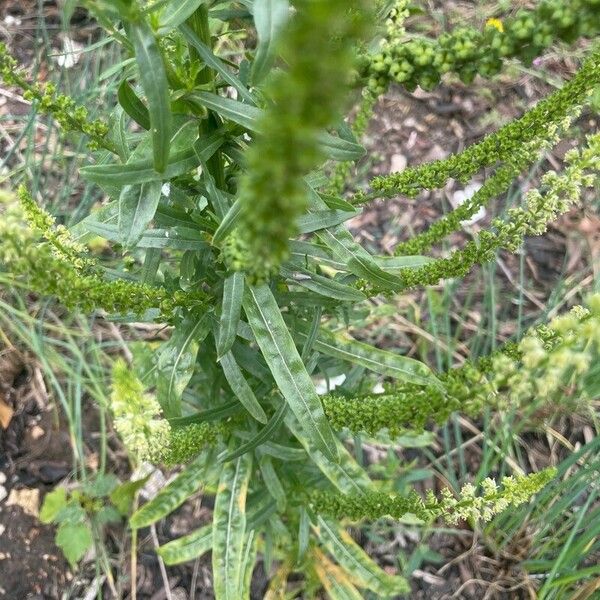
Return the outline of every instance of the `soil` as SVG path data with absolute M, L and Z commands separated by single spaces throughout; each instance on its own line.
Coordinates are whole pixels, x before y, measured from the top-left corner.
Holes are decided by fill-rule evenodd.
M 72 571 L 54 542 L 54 527 L 41 524 L 36 515 L 45 494 L 72 474 L 72 453 L 69 434 L 59 410 L 45 389 L 35 357 L 24 356 L 10 346 L 0 347 L 0 585 L 0 600 L 79 598 L 92 598 L 99 584 L 104 598 L 112 598 L 109 583 L 96 577 L 91 556 L 77 573 Z M 379 103 L 364 142 L 371 154 L 380 158 L 359 165 L 356 181 L 455 153 L 521 113 L 553 88 L 530 74 L 509 73 L 496 82 L 481 82 L 468 88 L 459 83 L 441 86 L 435 92 L 410 95 L 394 89 Z M 429 540 L 429 547 L 443 557 L 445 568 L 431 561 L 413 573 L 411 598 L 432 600 L 497 598 L 507 599 L 532 598 L 532 587 L 514 557 L 497 557 L 481 546 L 474 532 L 466 528 L 460 539 L 439 533 Z M 529 283 L 524 314 L 537 314 L 551 293 L 557 277 L 572 275 L 587 270 L 600 255 L 600 218 L 586 205 L 557 221 L 546 236 L 527 241 L 526 279 Z M 413 230 L 420 230 L 444 211 L 459 186 L 453 181 L 446 188 L 411 201 L 402 198 L 374 203 L 350 224 L 356 238 L 368 247 L 388 253 Z M 37 15 L 37 1 L 5 0 L 0 8 L 0 37 L 8 38 L 19 60 L 30 65 L 37 48 L 31 32 Z M 172 599 L 189 599 L 191 589 L 196 600 L 212 600 L 210 554 L 196 562 L 168 568 L 168 584 Z M 150 533 L 143 529 L 139 544 L 136 587 L 139 600 L 160 600 L 168 597 Z M 161 544 L 210 521 L 211 511 L 205 499 L 192 499 L 157 527 L 156 536 Z M 128 551 L 124 527 L 110 527 L 105 541 L 119 579 L 113 584 L 125 598 L 130 595 Z M 390 570 L 396 569 L 396 551 L 416 546 L 408 529 L 405 538 L 390 537 L 389 544 L 374 544 L 358 531 L 355 535 L 371 555 Z M 19 119 L 29 108 L 10 93 L 0 96 L 0 116 L 18 132 Z M 60 14 L 54 1 L 40 2 L 55 48 L 61 48 Z M 96 452 L 99 426 L 90 400 L 84 430 L 86 451 L 92 463 Z M 518 275 L 518 256 L 502 255 L 505 267 L 497 277 L 500 288 L 514 291 Z M 550 56 L 538 68 L 563 76 L 573 71 L 574 63 L 569 59 Z M 96 30 L 83 11 L 77 13 L 73 30 L 77 40 L 90 41 Z M 566 417 L 561 430 L 571 443 L 585 440 L 585 423 Z M 260 562 L 253 577 L 253 598 L 263 598 L 267 579 Z M 129 475 L 125 461 L 119 458 L 118 441 L 110 439 L 116 449 L 111 470 L 124 479 Z M 545 463 L 546 443 L 532 436 L 531 447 L 538 468 Z M 483 298 L 474 299 L 472 321 L 464 328 L 467 333 L 478 330 L 477 307 Z M 562 143 L 548 160 L 557 166 L 568 146 Z M 582 131 L 596 127 L 595 118 L 588 115 L 579 120 Z M 502 340 L 515 332 L 510 320 L 499 333 Z M 501 206 L 493 205 L 482 222 L 473 226 L 476 232 Z M 451 244 L 462 244 L 469 236 L 462 232 L 451 238 Z M 475 451 L 468 458 L 476 470 L 480 458 Z M 509 307 L 509 316 L 516 317 L 516 307 Z M 465 425 L 465 439 L 474 433 Z M 417 295 L 411 300 L 420 305 L 423 299 Z M 515 540 L 515 549 L 526 543 Z M 405 335 L 414 342 L 411 331 Z

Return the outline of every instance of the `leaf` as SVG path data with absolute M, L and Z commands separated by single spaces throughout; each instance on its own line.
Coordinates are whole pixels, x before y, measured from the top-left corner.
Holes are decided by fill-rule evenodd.
M 235 339 L 238 325 L 240 318 L 244 286 L 244 275 L 240 272 L 234 272 L 225 279 L 224 284 L 221 315 L 220 315 L 217 346 L 217 355 L 219 359 L 225 355 L 231 348 Z
M 326 153 L 329 158 L 339 161 L 354 161 L 360 159 L 366 154 L 366 150 L 362 145 L 336 137 L 326 132 L 319 134 L 319 139 L 322 150 Z
M 252 454 L 245 454 L 235 461 L 224 464 L 218 487 L 213 514 L 213 547 L 212 560 L 214 580 L 214 591 L 216 600 L 241 600 L 242 592 L 244 572 L 244 551 L 247 539 L 246 532 L 246 499 L 250 477 L 252 472 Z
M 72 568 L 76 567 L 79 561 L 91 546 L 93 541 L 91 529 L 87 522 L 74 523 L 68 522 L 64 522 L 59 525 L 55 539 L 57 546 L 61 549 Z
M 314 343 L 314 349 L 324 354 L 362 366 L 374 372 L 410 382 L 425 385 L 433 384 L 441 386 L 440 382 L 426 365 L 420 361 L 398 354 L 376 348 L 370 345 L 356 340 L 347 335 L 335 334 L 321 329 Z M 305 336 L 301 332 L 299 336 Z
M 305 436 L 294 416 L 289 414 L 284 418 L 288 428 L 300 442 L 315 464 L 339 491 L 346 494 L 359 494 L 372 487 L 372 483 L 366 473 L 342 445 L 338 441 L 338 462 L 332 463 L 310 439 Z
M 234 357 L 232 352 L 228 350 L 220 360 L 220 364 L 226 379 L 231 389 L 239 401 L 254 418 L 262 423 L 267 423 L 267 417 L 262 407 L 258 401 L 252 389 L 247 382 Z
M 118 101 L 127 114 L 137 123 L 146 130 L 150 130 L 151 125 L 149 111 L 139 98 L 127 80 L 123 80 L 118 89 L 117 94 Z
M 263 355 L 283 396 L 298 419 L 301 426 L 313 442 L 329 460 L 337 461 L 337 440 L 330 427 L 312 381 L 299 355 L 291 335 L 284 321 L 274 296 L 266 284 L 259 287 L 248 286 L 244 296 L 243 305 L 250 325 Z
M 145 484 L 148 480 L 150 476 L 148 476 L 137 480 L 124 482 L 114 489 L 110 495 L 110 500 L 122 516 L 129 514 L 136 494 Z
M 191 533 L 160 546 L 157 551 L 167 565 L 173 565 L 192 560 L 201 556 L 211 550 L 213 545 L 213 525 L 211 524 L 195 530 Z
M 250 440 L 246 443 L 239 446 L 234 450 L 227 454 L 223 457 L 219 458 L 219 462 L 227 462 L 233 460 L 239 456 L 251 451 L 258 447 L 270 439 L 280 426 L 284 419 L 286 411 L 288 407 L 287 403 L 282 402 L 281 406 L 276 411 L 263 429 Z
M 332 557 L 350 574 L 354 582 L 361 586 L 369 589 L 385 598 L 394 595 L 407 593 L 411 590 L 407 581 L 402 577 L 389 575 L 378 566 L 350 536 L 347 532 L 331 522 L 318 515 L 317 525 L 313 525 L 313 530 Z
M 129 38 L 133 44 L 140 77 L 140 81 L 145 93 L 148 104 L 153 145 L 154 169 L 160 173 L 164 172 L 168 163 L 172 125 L 172 117 L 170 105 L 169 87 L 162 55 L 151 27 L 144 20 L 134 22 L 130 24 Z
M 270 494 L 276 501 L 278 510 L 284 511 L 287 499 L 286 493 L 276 472 L 271 457 L 264 455 L 260 458 L 259 465 L 263 481 Z
M 258 123 L 264 112 L 257 107 L 242 103 L 234 99 L 228 98 L 209 92 L 200 91 L 188 94 L 186 98 L 216 112 L 227 120 L 231 120 L 252 132 L 258 132 Z
M 242 572 L 241 600 L 250 600 L 252 576 L 257 560 L 258 543 L 259 539 L 253 530 L 249 533 L 244 552 Z
M 197 492 L 205 478 L 205 474 L 207 459 L 207 453 L 202 453 L 186 466 L 182 472 L 170 483 L 166 487 L 162 488 L 156 496 L 137 510 L 130 518 L 130 526 L 134 529 L 148 526 L 166 516 L 182 504 L 193 494 Z
M 119 215 L 118 226 L 120 239 L 125 246 L 130 248 L 135 246 L 154 217 L 161 195 L 162 181 L 151 181 L 144 184 L 124 187 L 119 197 Z
M 204 61 L 206 65 L 218 72 L 221 77 L 230 85 L 236 89 L 241 97 L 251 104 L 256 102 L 244 84 L 226 68 L 225 64 L 220 59 L 214 55 L 212 51 L 207 45 L 203 43 L 190 26 L 184 23 L 179 28 L 188 42 L 192 45 Z
M 289 18 L 289 0 L 255 0 L 253 7 L 253 16 L 258 39 L 258 44 L 251 72 L 252 85 L 257 86 L 268 73 L 271 68 L 276 54 L 275 48 L 278 37 L 284 28 Z
M 351 579 L 351 574 L 346 571 L 334 563 L 323 553 L 317 548 L 313 548 L 312 553 L 314 556 L 313 567 L 328 596 L 332 600 L 362 600 L 363 597 L 353 585 Z
M 65 487 L 57 487 L 52 491 L 45 495 L 39 514 L 39 520 L 43 523 L 47 524 L 53 522 L 58 514 L 67 504 L 67 493 Z
M 297 285 L 313 291 L 318 294 L 327 298 L 331 298 L 345 302 L 359 302 L 366 299 L 365 294 L 355 288 L 342 284 L 336 281 L 304 269 L 296 268 L 294 270 L 300 273 L 300 277 L 295 277 L 293 270 L 282 267 L 280 271 L 283 276 L 291 282 Z
M 224 216 L 219 226 L 215 232 L 213 238 L 213 244 L 217 245 L 226 238 L 229 233 L 234 229 L 242 213 L 242 202 L 241 198 L 238 198 Z
M 299 234 L 306 234 L 335 226 L 348 220 L 359 214 L 359 211 L 352 212 L 339 210 L 331 210 L 330 209 L 306 214 L 300 217 L 296 221 Z
M 216 112 L 226 119 L 231 120 L 252 132 L 260 133 L 260 124 L 264 111 L 256 107 L 209 92 L 200 91 L 188 94 L 185 98 Z M 320 146 L 329 158 L 340 161 L 356 160 L 364 156 L 365 150 L 362 146 L 334 136 L 326 132 L 322 132 L 319 136 Z
M 161 36 L 165 35 L 185 21 L 195 12 L 198 7 L 205 3 L 206 0 L 171 0 L 163 10 L 160 15 L 158 24 L 157 35 Z
M 200 162 L 193 147 L 170 154 L 169 161 L 163 173 L 159 173 L 153 166 L 151 161 L 145 160 L 130 162 L 123 164 L 101 164 L 84 167 L 80 169 L 81 175 L 87 180 L 100 185 L 113 186 L 133 185 L 151 181 L 165 181 L 186 173 L 199 166 Z
M 207 313 L 201 316 L 191 314 L 185 318 L 183 322 L 177 326 L 169 341 L 162 346 L 157 363 L 158 370 L 157 387 L 157 396 L 166 417 L 168 418 L 181 416 L 181 396 L 193 373 L 200 342 L 208 335 L 210 324 Z

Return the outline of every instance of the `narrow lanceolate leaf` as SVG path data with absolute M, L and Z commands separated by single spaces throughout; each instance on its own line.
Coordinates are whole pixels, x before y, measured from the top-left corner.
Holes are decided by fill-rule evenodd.
M 252 454 L 245 454 L 233 462 L 225 463 L 219 482 L 215 503 L 213 517 L 213 549 L 212 558 L 214 581 L 214 589 L 216 600 L 241 600 L 242 594 L 244 573 L 244 551 L 247 543 L 246 526 L 246 499 L 250 476 L 252 472 Z
M 316 525 L 313 525 L 313 530 L 331 556 L 351 575 L 354 582 L 361 587 L 369 589 L 384 598 L 394 595 L 407 593 L 411 589 L 403 577 L 389 575 L 374 562 L 351 537 L 347 532 L 333 523 L 319 516 Z
M 294 416 L 288 413 L 285 418 L 286 425 L 302 445 L 318 468 L 341 493 L 348 494 L 360 494 L 372 487 L 372 483 L 367 474 L 343 446 L 339 441 L 338 444 L 338 462 L 334 463 L 327 459 L 324 455 L 304 433 L 301 429 L 297 420 Z
M 205 64 L 219 73 L 223 80 L 236 89 L 241 97 L 250 104 L 254 104 L 254 99 L 244 84 L 236 76 L 232 74 L 222 61 L 214 55 L 211 49 L 207 45 L 203 43 L 190 26 L 186 24 L 181 24 L 180 29 L 187 41 L 193 46 L 205 63 Z
M 259 347 L 282 394 L 304 430 L 311 440 L 323 453 L 328 459 L 338 462 L 337 440 L 330 427 L 312 381 L 303 363 L 273 295 L 268 285 L 256 287 L 248 287 L 244 297 L 243 306 Z
M 163 59 L 152 29 L 145 21 L 140 20 L 131 24 L 129 37 L 133 43 L 141 81 L 148 103 L 153 144 L 154 167 L 156 171 L 160 173 L 164 172 L 168 162 L 172 124 L 172 117 L 170 105 L 169 88 Z
M 312 548 L 313 562 L 313 567 L 326 592 L 329 600 L 362 600 L 363 597 L 352 583 L 352 575 L 334 563 L 322 552 L 317 548 Z
M 117 95 L 119 103 L 128 115 L 142 127 L 148 131 L 151 127 L 149 111 L 139 98 L 127 80 L 124 80 L 119 86 Z
M 253 16 L 258 39 L 258 44 L 251 74 L 252 85 L 258 85 L 268 73 L 273 63 L 276 53 L 275 47 L 279 34 L 286 25 L 289 15 L 289 5 L 288 0 L 255 0 L 253 7 Z
M 206 0 L 170 0 L 161 13 L 159 19 L 159 26 L 157 32 L 159 36 L 165 35 L 174 28 L 178 27 L 182 23 L 195 12 L 198 7 L 206 2 Z
M 243 555 L 243 562 L 241 584 L 241 591 L 240 600 L 250 600 L 252 575 L 257 561 L 257 554 L 259 537 L 254 530 L 248 532 Z
M 191 93 L 186 96 L 187 99 L 216 112 L 226 119 L 231 120 L 252 132 L 260 132 L 260 122 L 264 114 L 261 109 L 244 103 L 209 92 L 200 91 Z M 366 154 L 363 146 L 334 136 L 326 132 L 319 134 L 320 146 L 327 157 L 340 161 L 357 160 Z M 324 203 L 324 209 L 328 207 Z
M 213 526 L 211 524 L 200 528 L 185 536 L 178 538 L 159 547 L 157 551 L 167 565 L 173 565 L 192 560 L 201 556 L 211 550 L 213 543 Z
M 165 487 L 151 500 L 136 511 L 130 518 L 130 526 L 135 529 L 147 526 L 152 524 L 169 514 L 199 489 L 205 477 L 206 463 L 206 455 L 202 453 L 186 466 L 184 470 L 170 483 Z
M 262 423 L 267 423 L 267 417 L 250 386 L 247 382 L 231 351 L 228 351 L 221 357 L 220 362 L 225 377 L 230 387 L 240 402 L 253 417 Z
M 181 396 L 193 373 L 194 368 L 200 342 L 208 335 L 210 324 L 207 314 L 199 317 L 195 315 L 189 315 L 174 331 L 171 338 L 161 349 L 158 359 L 157 396 L 166 417 L 169 418 L 181 416 Z
M 244 286 L 244 275 L 240 272 L 234 272 L 225 279 L 224 286 L 222 304 L 222 310 L 219 322 L 219 330 L 217 344 L 217 354 L 219 359 L 225 355 L 231 348 L 235 339 L 238 325 L 240 318 Z
M 356 340 L 345 334 L 335 334 L 321 329 L 313 345 L 314 349 L 324 354 L 362 366 L 374 372 L 409 382 L 425 385 L 432 384 L 436 385 L 440 383 L 431 370 L 423 363 L 417 360 L 374 347 L 370 345 Z
M 159 180 L 138 185 L 124 187 L 119 198 L 119 212 L 118 225 L 120 238 L 124 246 L 129 247 L 135 246 L 154 217 L 160 199 L 162 184 Z

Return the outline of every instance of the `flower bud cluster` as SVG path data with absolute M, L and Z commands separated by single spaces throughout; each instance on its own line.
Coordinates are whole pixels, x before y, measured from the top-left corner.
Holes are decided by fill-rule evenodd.
M 172 428 L 168 421 L 162 417 L 162 410 L 154 396 L 145 392 L 142 383 L 121 358 L 113 364 L 112 378 L 112 389 L 110 405 L 115 429 L 131 455 L 141 462 L 162 463 L 169 465 L 184 464 L 193 458 L 206 447 L 215 445 L 224 430 L 224 426 L 205 423 L 195 423 L 182 427 Z
M 514 15 L 505 19 L 494 18 L 488 19 L 483 30 L 472 27 L 458 27 L 433 39 L 407 36 L 403 25 L 396 27 L 389 21 L 386 35 L 377 53 L 363 57 L 361 75 L 375 95 L 381 95 L 393 81 L 412 91 L 418 86 L 429 91 L 438 84 L 445 73 L 456 73 L 465 84 L 471 83 L 477 74 L 489 78 L 498 73 L 506 59 L 514 58 L 529 64 L 546 49 L 558 41 L 571 42 L 580 37 L 596 37 L 600 31 L 600 24 L 597 18 L 600 2 L 596 0 L 573 0 L 569 2 L 558 0 L 542 0 L 535 9 L 519 9 Z

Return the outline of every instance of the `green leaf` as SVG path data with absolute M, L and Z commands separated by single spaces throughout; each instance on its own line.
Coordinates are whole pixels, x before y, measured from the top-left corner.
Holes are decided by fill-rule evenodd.
M 252 66 L 251 79 L 253 86 L 258 85 L 270 71 L 276 54 L 276 43 L 279 35 L 285 27 L 289 17 L 289 0 L 255 0 L 253 7 L 253 16 L 258 39 L 258 44 L 254 61 Z
M 233 460 L 239 456 L 251 451 L 268 441 L 279 428 L 284 419 L 286 411 L 288 407 L 286 403 L 282 402 L 281 406 L 276 411 L 263 429 L 245 444 L 240 445 L 234 450 L 219 458 L 219 462 L 227 462 Z
M 188 94 L 185 98 L 209 109 L 214 111 L 226 119 L 232 121 L 253 132 L 258 132 L 258 123 L 264 112 L 257 107 L 242 103 L 234 99 L 228 98 L 209 92 L 200 91 Z
M 240 272 L 234 272 L 225 279 L 224 284 L 221 315 L 220 315 L 217 346 L 217 355 L 219 359 L 225 355 L 231 348 L 235 339 L 238 325 L 240 318 L 244 286 L 244 275 Z
M 159 547 L 157 551 L 167 565 L 173 565 L 192 560 L 198 558 L 212 549 L 213 543 L 213 525 L 211 524 L 200 528 L 185 536 L 178 538 Z
M 377 373 L 414 383 L 425 385 L 441 385 L 429 367 L 420 361 L 398 354 L 376 348 L 370 345 L 356 340 L 345 334 L 335 334 L 321 329 L 314 343 L 314 349 L 326 355 L 359 365 Z M 301 337 L 306 335 L 300 332 Z
M 200 91 L 188 94 L 185 98 L 216 112 L 226 119 L 231 120 L 252 132 L 260 133 L 260 124 L 264 111 L 256 107 L 209 92 Z M 326 132 L 322 132 L 319 137 L 321 147 L 328 157 L 340 161 L 357 160 L 365 155 L 365 149 L 360 145 L 334 136 Z
M 194 47 L 198 54 L 204 61 L 206 65 L 213 69 L 230 85 L 236 89 L 241 97 L 251 104 L 256 102 L 244 84 L 226 68 L 225 64 L 220 59 L 214 55 L 212 51 L 207 45 L 202 42 L 190 26 L 184 23 L 179 28 L 188 42 Z
M 195 12 L 198 7 L 205 3 L 206 0 L 171 0 L 166 6 L 160 14 L 157 35 L 161 36 L 165 35 L 185 21 Z
M 166 181 L 186 173 L 199 166 L 200 163 L 193 146 L 171 154 L 164 172 L 160 173 L 154 168 L 151 161 L 143 160 L 121 164 L 102 164 L 84 167 L 79 170 L 81 174 L 86 180 L 105 186 L 118 186 L 139 184 L 151 181 Z
M 243 600 L 250 600 L 252 576 L 256 563 L 257 559 L 258 543 L 259 539 L 254 530 L 253 530 L 248 533 L 243 554 L 243 559 L 241 579 L 241 593 L 240 598 Z
M 40 508 L 39 520 L 43 523 L 47 524 L 53 522 L 58 514 L 67 504 L 67 490 L 63 487 L 57 487 L 47 494 L 44 499 L 41 509 Z
M 202 453 L 190 462 L 173 481 L 159 491 L 155 497 L 136 511 L 130 518 L 130 526 L 134 529 L 148 526 L 166 516 L 182 504 L 193 494 L 198 491 L 205 478 L 206 463 L 209 455 Z
M 118 226 L 120 239 L 125 246 L 130 248 L 135 246 L 154 217 L 161 195 L 162 181 L 151 181 L 144 184 L 124 187 L 119 198 L 119 213 Z
M 359 214 L 359 211 L 352 212 L 339 210 L 331 210 L 329 209 L 304 215 L 297 219 L 297 226 L 299 234 L 306 234 L 335 226 L 348 220 Z
M 259 347 L 282 394 L 299 421 L 304 430 L 319 449 L 332 461 L 337 462 L 337 440 L 330 427 L 312 381 L 299 355 L 291 335 L 284 321 L 276 301 L 268 286 L 264 285 L 259 287 L 248 287 L 244 297 L 243 306 Z
M 260 458 L 259 464 L 260 470 L 264 484 L 273 498 L 275 499 L 278 507 L 278 510 L 283 511 L 287 501 L 287 496 L 282 484 L 275 470 L 271 457 L 264 455 Z
M 229 233 L 234 229 L 242 213 L 242 202 L 241 198 L 238 198 L 224 216 L 219 226 L 215 232 L 213 238 L 213 244 L 217 245 L 226 238 Z
M 172 122 L 168 82 L 162 55 L 151 27 L 145 21 L 141 20 L 130 24 L 129 38 L 133 44 L 139 71 L 140 80 L 148 102 L 152 137 L 153 141 L 154 170 L 162 174 L 167 166 L 169 157 Z
M 384 598 L 395 595 L 404 594 L 410 591 L 408 583 L 403 577 L 389 575 L 378 566 L 350 536 L 347 532 L 331 522 L 318 516 L 316 525 L 313 525 L 313 530 L 332 557 L 347 571 L 352 574 L 352 579 L 361 586 L 369 589 Z
M 210 327 L 210 322 L 207 314 L 200 316 L 191 313 L 176 328 L 168 342 L 162 346 L 158 359 L 157 396 L 166 417 L 168 418 L 181 416 L 181 396 L 193 373 L 200 342 L 208 335 Z
M 89 524 L 86 522 L 75 523 L 65 522 L 59 525 L 55 539 L 57 546 L 61 549 L 72 568 L 76 567 L 78 562 L 82 558 L 93 543 L 92 533 Z
M 122 516 L 129 514 L 132 507 L 135 496 L 139 489 L 143 487 L 148 480 L 150 476 L 148 476 L 138 480 L 124 482 L 114 489 L 110 495 L 110 500 L 115 507 Z
M 323 276 L 304 269 L 296 268 L 292 270 L 282 266 L 280 271 L 282 275 L 292 283 L 310 290 L 318 294 L 327 298 L 333 298 L 345 302 L 359 302 L 366 299 L 366 296 L 359 290 Z M 294 271 L 300 273 L 299 277 L 294 276 Z
M 118 101 L 128 115 L 137 123 L 146 130 L 150 130 L 151 127 L 149 111 L 143 103 L 138 97 L 134 90 L 127 80 L 123 80 L 118 89 L 117 94 Z
M 247 539 L 246 532 L 246 499 L 250 477 L 252 472 L 252 454 L 246 454 L 241 456 L 234 462 L 225 463 L 219 481 L 213 516 L 213 549 L 212 558 L 214 581 L 214 591 L 216 600 L 241 600 L 242 594 L 244 571 L 244 551 Z
M 220 364 L 226 379 L 231 389 L 239 401 L 254 418 L 263 423 L 267 423 L 267 417 L 262 407 L 258 401 L 252 389 L 247 382 L 234 357 L 232 352 L 228 351 L 220 358 Z
M 339 457 L 338 462 L 332 463 L 310 439 L 303 432 L 294 416 L 288 413 L 284 419 L 288 428 L 300 442 L 315 464 L 339 491 L 346 494 L 359 494 L 372 487 L 372 483 L 367 474 L 347 451 L 340 442 L 336 442 Z
M 363 157 L 366 153 L 365 148 L 361 145 L 332 135 L 326 132 L 319 134 L 319 139 L 321 147 L 328 157 L 338 161 L 355 161 Z

